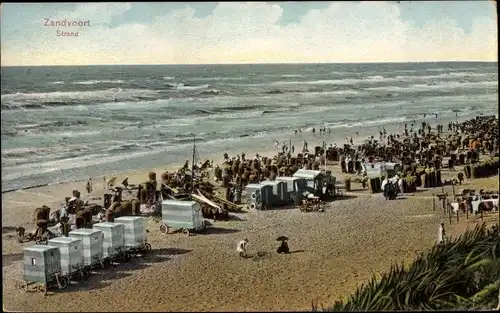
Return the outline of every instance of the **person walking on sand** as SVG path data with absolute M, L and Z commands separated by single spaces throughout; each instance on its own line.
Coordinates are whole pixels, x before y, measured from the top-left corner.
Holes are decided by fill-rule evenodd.
M 248 239 L 245 238 L 238 243 L 237 247 L 237 251 L 240 257 L 246 257 L 247 255 L 246 246 L 248 242 Z
M 444 243 L 446 234 L 445 235 L 444 223 L 441 223 L 438 229 L 437 244 L 441 244 Z

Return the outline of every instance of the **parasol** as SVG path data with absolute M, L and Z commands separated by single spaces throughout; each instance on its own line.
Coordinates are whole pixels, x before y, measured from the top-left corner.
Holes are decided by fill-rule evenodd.
M 285 241 L 289 240 L 289 238 L 285 236 L 281 236 L 277 238 L 276 241 Z

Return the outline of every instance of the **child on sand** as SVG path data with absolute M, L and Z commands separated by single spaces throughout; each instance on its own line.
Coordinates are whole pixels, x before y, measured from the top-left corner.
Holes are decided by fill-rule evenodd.
M 247 256 L 246 251 L 246 246 L 248 242 L 248 239 L 244 239 L 239 242 L 237 246 L 237 251 L 240 257 L 245 257 Z

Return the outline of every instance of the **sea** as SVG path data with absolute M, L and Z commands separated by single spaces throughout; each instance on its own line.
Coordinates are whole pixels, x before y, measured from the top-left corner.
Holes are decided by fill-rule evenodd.
M 322 143 L 344 145 L 346 138 L 352 138 L 358 142 L 370 136 L 377 138 L 381 128 L 393 133 L 402 130 L 405 124 L 416 127 L 423 121 L 436 124 L 468 119 L 480 114 L 498 115 L 498 64 L 494 63 L 449 62 L 440 63 L 299 64 L 213 65 L 161 65 L 10 67 L 1 67 L 1 132 L 2 192 L 46 184 L 54 184 L 123 172 L 183 163 L 191 159 L 194 143 L 197 159 L 212 158 L 217 162 L 224 152 L 252 155 L 256 152 L 275 151 L 290 142 L 298 151 L 305 139 L 310 145 Z M 323 126 L 330 130 L 322 135 L 318 130 Z

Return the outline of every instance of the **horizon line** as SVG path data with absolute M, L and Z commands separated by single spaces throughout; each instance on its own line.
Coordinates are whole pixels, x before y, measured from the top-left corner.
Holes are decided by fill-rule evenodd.
M 73 67 L 96 66 L 196 66 L 233 65 L 303 65 L 307 64 L 312 65 L 320 65 L 343 64 L 412 64 L 435 63 L 498 63 L 498 60 L 494 61 L 473 61 L 469 60 L 465 61 L 456 61 L 458 60 L 448 61 L 445 60 L 441 61 L 401 61 L 397 62 L 389 61 L 385 61 L 349 62 L 306 62 L 298 63 L 294 62 L 286 63 L 276 63 L 272 62 L 268 63 L 170 63 L 164 64 L 160 63 L 152 64 L 103 64 L 69 65 L 1 65 L 0 68 L 15 67 Z

